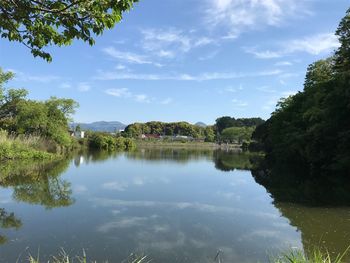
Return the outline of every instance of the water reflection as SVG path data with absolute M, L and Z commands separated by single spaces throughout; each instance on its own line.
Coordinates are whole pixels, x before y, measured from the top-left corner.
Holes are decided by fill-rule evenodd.
M 130 152 L 80 152 L 72 158 L 49 163 L 35 162 L 20 162 L 3 164 L 0 168 L 0 187 L 9 189 L 13 200 L 25 204 L 33 204 L 52 211 L 59 207 L 66 207 L 59 213 L 41 213 L 39 218 L 25 220 L 27 215 L 34 216 L 29 212 L 23 212 L 19 218 L 14 215 L 22 212 L 15 204 L 0 209 L 0 227 L 4 231 L 9 228 L 18 229 L 24 224 L 33 227 L 33 231 L 26 230 L 26 235 L 19 247 L 26 246 L 30 239 L 35 246 L 42 240 L 48 240 L 37 232 L 35 221 L 46 221 L 46 232 L 52 237 L 45 245 L 47 250 L 63 246 L 78 250 L 82 248 L 89 249 L 96 260 L 121 260 L 136 250 L 149 253 L 159 262 L 212 262 L 217 250 L 221 249 L 226 262 L 265 262 L 269 249 L 278 249 L 301 243 L 306 251 L 316 246 L 325 245 L 331 253 L 341 253 L 350 243 L 350 211 L 349 207 L 337 208 L 322 205 L 313 194 L 325 189 L 310 180 L 306 186 L 291 175 L 283 177 L 266 173 L 262 168 L 257 165 L 259 157 L 248 153 L 205 149 L 184 149 L 145 148 Z M 2 253 L 4 258 L 0 259 L 8 262 L 11 255 L 17 253 L 8 246 Z M 7 231 L 0 239 L 0 244 L 6 242 Z M 264 188 L 255 183 L 254 180 L 263 186 L 270 193 L 271 197 L 266 194 Z M 344 195 L 344 191 L 336 187 L 334 190 Z M 317 202 L 318 206 L 311 205 L 310 200 Z M 112 247 L 118 243 L 118 248 Z
M 70 159 L 63 160 L 50 162 L 21 162 L 15 161 L 8 162 L 2 165 L 0 171 L 0 186 L 4 188 L 11 188 L 13 191 L 13 199 L 17 201 L 32 204 L 37 204 L 43 206 L 47 209 L 72 205 L 75 201 L 71 198 L 72 192 L 69 181 L 60 179 L 60 175 L 69 167 Z
M 17 230 L 22 226 L 22 223 L 20 219 L 16 218 L 17 217 L 13 214 L 15 213 L 8 213 L 4 208 L 0 208 L 0 228 L 5 229 L 9 229 L 13 228 Z M 0 233 L 0 245 L 5 244 L 8 240 L 8 239 L 5 235 L 1 235 Z

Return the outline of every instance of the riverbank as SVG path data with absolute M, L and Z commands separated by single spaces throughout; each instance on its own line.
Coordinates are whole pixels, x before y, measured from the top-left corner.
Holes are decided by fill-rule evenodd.
M 209 149 L 222 149 L 237 150 L 241 150 L 241 145 L 239 144 L 220 144 L 208 142 L 195 142 L 187 141 L 189 142 L 173 141 L 172 141 L 150 140 L 136 140 L 135 142 L 137 147 L 148 147 L 163 148 L 161 147 L 168 148 L 188 148 Z
M 46 143 L 42 138 L 33 136 L 24 137 L 13 137 L 8 135 L 6 131 L 0 131 L 0 161 L 13 160 L 19 160 L 17 159 L 26 160 L 30 159 L 41 160 L 48 160 L 56 158 L 58 154 L 48 152 L 45 145 Z
M 343 259 L 350 249 L 350 245 L 343 254 L 333 257 L 326 251 L 316 248 L 312 251 L 308 255 L 301 250 L 297 249 L 294 249 L 288 252 L 282 253 L 279 255 L 271 257 L 269 261 L 271 263 L 346 263 Z M 131 254 L 128 259 L 125 260 L 125 262 L 134 263 L 144 263 L 153 262 L 149 256 Z M 63 249 L 58 257 L 54 257 L 54 262 L 59 263 L 66 263 L 73 262 L 73 258 L 66 254 L 66 253 Z M 83 256 L 79 257 L 79 256 L 74 257 L 81 263 L 87 263 L 87 255 L 83 249 Z M 222 262 L 221 257 L 221 250 L 219 250 L 216 255 L 213 259 L 213 263 Z M 37 259 L 29 255 L 29 263 L 40 263 L 39 255 Z

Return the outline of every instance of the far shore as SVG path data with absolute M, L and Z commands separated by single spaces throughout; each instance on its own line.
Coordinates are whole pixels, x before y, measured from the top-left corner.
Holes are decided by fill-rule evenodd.
M 139 147 L 159 147 L 180 148 L 197 148 L 218 149 L 224 149 L 241 150 L 241 145 L 239 144 L 220 144 L 208 142 L 188 142 L 164 141 L 158 140 L 160 141 L 150 140 L 136 140 L 135 142 L 138 148 Z

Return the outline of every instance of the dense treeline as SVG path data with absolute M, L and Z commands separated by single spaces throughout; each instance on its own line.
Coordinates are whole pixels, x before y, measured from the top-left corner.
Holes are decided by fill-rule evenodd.
M 207 142 L 214 142 L 241 143 L 244 141 L 249 141 L 252 133 L 257 125 L 264 123 L 264 121 L 260 118 L 240 118 L 236 119 L 232 117 L 225 116 L 217 119 L 214 125 L 202 127 L 203 126 L 193 125 L 187 122 L 173 122 L 169 123 L 153 121 L 154 122 L 140 123 L 135 123 L 127 126 L 123 134 L 125 137 L 140 138 L 143 134 L 163 136 L 186 136 L 195 139 L 202 139 Z
M 234 119 L 236 118 L 228 116 L 224 116 L 217 119 L 216 120 L 216 126 L 218 133 L 222 133 L 224 129 L 234 127 L 255 127 L 259 125 L 264 123 L 264 120 L 260 118 L 240 118 Z
M 124 132 L 124 136 L 128 137 L 137 138 L 143 134 L 147 134 L 169 136 L 186 136 L 191 137 L 195 139 L 205 139 L 205 141 L 212 142 L 215 140 L 215 126 L 210 126 L 204 127 L 193 125 L 187 122 L 176 122 L 168 123 L 153 121 L 154 122 L 140 123 L 135 123 L 127 126 Z
M 341 45 L 332 57 L 318 61 L 308 67 L 303 91 L 280 101 L 275 111 L 267 122 L 259 126 L 253 134 L 253 138 L 259 142 L 266 153 L 267 164 L 271 166 L 287 166 L 296 168 L 300 171 L 306 171 L 308 175 L 316 177 L 327 176 L 334 178 L 348 177 L 350 169 L 350 64 L 350 8 L 340 24 L 336 32 Z
M 235 119 L 234 117 L 224 116 L 217 119 L 215 125 L 217 140 L 218 142 L 229 143 L 236 143 L 240 144 L 245 143 L 243 144 L 250 142 L 252 134 L 255 129 L 255 127 L 264 123 L 264 120 L 260 118 L 241 118 Z

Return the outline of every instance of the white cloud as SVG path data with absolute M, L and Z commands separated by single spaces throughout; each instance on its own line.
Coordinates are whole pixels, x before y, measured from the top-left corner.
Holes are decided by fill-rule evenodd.
M 283 53 L 279 51 L 273 51 L 267 50 L 261 51 L 257 51 L 256 48 L 244 48 L 245 52 L 251 54 L 252 54 L 257 58 L 262 59 L 266 59 L 279 58 L 283 56 Z
M 156 29 L 152 28 L 150 29 L 142 29 L 141 33 L 143 37 L 141 45 L 143 49 L 159 57 L 164 58 L 174 58 L 176 54 L 189 52 L 191 49 L 204 46 L 211 44 L 216 42 L 214 40 L 208 37 L 199 37 L 194 35 L 193 32 L 187 33 L 181 30 L 173 28 L 163 29 Z
M 226 72 L 209 72 L 193 75 L 185 73 L 175 74 L 143 74 L 123 72 L 103 71 L 99 71 L 95 79 L 100 80 L 135 80 L 167 80 L 190 81 L 205 81 L 214 80 L 233 79 L 251 77 L 259 77 L 280 75 L 284 72 L 278 69 L 263 71 L 248 73 Z
M 82 82 L 78 84 L 78 90 L 82 92 L 86 92 L 90 90 L 91 88 L 91 87 L 88 83 L 84 82 Z
M 286 61 L 281 61 L 276 63 L 275 62 L 275 66 L 291 66 L 294 64 L 292 62 Z
M 14 72 L 15 76 L 14 80 L 18 81 L 29 82 L 34 82 L 47 83 L 59 80 L 62 78 L 60 76 L 54 75 L 46 74 L 48 75 L 35 75 L 27 73 L 22 72 L 14 69 L 6 69 L 6 71 Z
M 62 83 L 59 85 L 59 88 L 64 89 L 68 89 L 72 87 L 72 85 L 70 83 L 66 82 Z
M 305 7 L 306 0 L 297 0 L 299 1 L 291 0 L 207 0 L 208 6 L 206 20 L 212 26 L 226 27 L 228 32 L 224 38 L 228 38 L 230 39 L 238 37 L 242 32 L 264 26 L 278 26 L 291 16 L 308 14 L 309 12 Z
M 293 53 L 302 52 L 307 53 L 313 55 L 318 55 L 331 52 L 339 46 L 339 42 L 337 38 L 334 34 L 330 33 L 323 33 L 310 36 L 299 39 L 290 40 L 279 44 L 280 47 L 273 51 L 269 50 L 263 50 L 259 51 L 254 47 L 247 47 L 243 49 L 248 53 L 253 54 L 256 58 L 263 59 L 279 58 Z M 291 65 L 291 62 L 280 62 L 275 65 L 283 66 Z
M 119 88 L 115 89 L 116 88 L 112 89 L 109 89 L 105 90 L 105 93 L 112 96 L 119 97 L 131 97 L 132 95 L 132 93 L 126 88 Z
M 248 104 L 248 103 L 244 101 L 236 99 L 232 99 L 232 101 L 234 104 L 234 106 L 239 108 L 243 108 L 249 105 Z
M 118 50 L 113 47 L 110 46 L 110 47 L 103 48 L 102 51 L 111 57 L 118 60 L 133 64 L 150 64 L 160 67 L 158 66 L 162 66 L 158 63 L 153 62 L 148 59 L 147 56 L 137 54 L 129 52 L 123 52 Z
M 145 103 L 151 103 L 153 99 L 148 96 L 149 95 L 143 94 L 133 94 L 129 89 L 125 88 L 111 88 L 113 89 L 108 89 L 104 91 L 107 94 L 115 97 L 124 98 L 130 98 L 136 101 L 136 102 Z
M 329 52 L 332 51 L 340 45 L 338 40 L 336 36 L 334 34 L 330 33 L 322 33 L 324 34 L 319 34 L 309 37 L 303 39 L 295 40 L 292 41 L 288 43 L 286 49 L 288 53 L 297 52 L 306 52 L 313 55 L 318 55 L 325 52 Z
M 160 103 L 164 105 L 166 105 L 170 104 L 173 100 L 172 98 L 167 98 L 163 100 L 160 102 Z
M 146 50 L 153 51 L 169 48 L 173 48 L 175 47 L 184 52 L 190 51 L 191 47 L 191 41 L 189 37 L 184 34 L 181 30 L 171 29 L 166 30 L 156 29 L 143 29 L 141 32 L 143 35 L 142 47 Z
M 134 96 L 136 101 L 139 102 L 145 103 L 149 103 L 151 102 L 151 98 L 149 98 L 149 96 L 145 94 L 138 94 Z

